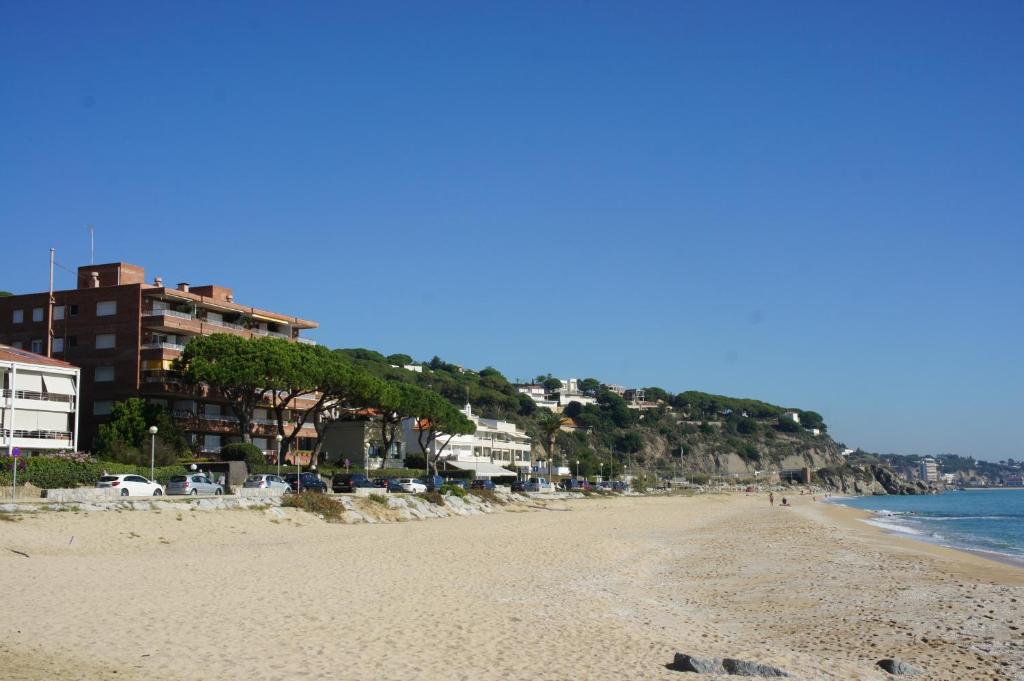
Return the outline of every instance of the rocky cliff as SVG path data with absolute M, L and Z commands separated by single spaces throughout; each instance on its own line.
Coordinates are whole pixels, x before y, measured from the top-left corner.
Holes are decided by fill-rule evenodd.
M 815 471 L 816 482 L 824 487 L 843 494 L 872 495 L 909 495 L 937 493 L 944 489 L 941 485 L 919 481 L 909 481 L 885 466 L 874 464 L 863 466 L 852 466 L 845 464 L 838 466 L 828 466 Z

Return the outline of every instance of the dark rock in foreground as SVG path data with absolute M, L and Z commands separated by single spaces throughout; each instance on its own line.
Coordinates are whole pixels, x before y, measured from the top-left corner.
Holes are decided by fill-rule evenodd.
M 908 663 L 898 659 L 887 659 L 878 660 L 877 665 L 888 673 L 895 675 L 906 675 L 911 676 L 923 673 L 922 670 Z
M 706 674 L 726 674 L 740 676 L 778 677 L 789 677 L 788 673 L 776 667 L 759 663 L 728 658 L 701 658 L 682 653 L 676 653 L 671 668 L 678 671 L 692 672 Z

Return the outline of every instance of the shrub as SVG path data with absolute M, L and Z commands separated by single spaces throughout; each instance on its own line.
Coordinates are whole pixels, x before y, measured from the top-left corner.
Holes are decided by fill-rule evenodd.
M 473 489 L 468 492 L 486 502 L 498 505 L 502 505 L 506 502 L 500 498 L 493 490 Z
M 322 515 L 324 520 L 331 522 L 340 522 L 345 512 L 344 505 L 324 494 L 311 492 L 301 492 L 297 494 L 287 494 L 282 499 L 282 506 L 297 508 L 316 515 Z
M 231 443 L 223 447 L 220 452 L 222 460 L 227 461 L 245 461 L 247 465 L 247 469 L 251 471 L 257 467 L 267 465 L 266 455 L 258 447 L 251 443 L 243 443 Z
M 387 504 L 387 497 L 383 495 L 379 494 L 369 494 L 367 498 L 371 501 L 378 504 L 386 506 Z
M 440 494 L 451 494 L 460 498 L 464 498 L 468 492 L 459 485 L 445 484 L 440 487 Z
M 645 478 L 634 478 L 631 483 L 632 489 L 638 493 L 642 494 L 648 491 L 648 484 Z
M 445 500 L 442 494 L 438 492 L 426 492 L 415 495 L 418 497 L 434 505 L 442 506 L 445 504 Z
M 80 454 L 65 454 L 67 455 L 40 456 L 23 459 L 19 466 L 19 482 L 30 483 L 43 489 L 68 488 L 83 486 L 94 486 L 105 470 L 109 474 L 137 474 L 148 478 L 150 474 L 150 467 L 112 462 L 96 461 Z M 187 470 L 182 466 L 168 466 L 155 469 L 156 482 L 166 484 L 171 476 L 185 474 Z M 11 484 L 11 470 L 8 458 L 8 465 L 0 471 L 0 484 L 7 485 Z M 0 459 L 1 467 L 5 459 Z

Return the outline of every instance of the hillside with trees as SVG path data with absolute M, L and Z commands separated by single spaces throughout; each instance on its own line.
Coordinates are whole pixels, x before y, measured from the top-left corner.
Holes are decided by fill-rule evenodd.
M 657 474 L 679 473 L 726 474 L 750 477 L 757 471 L 806 466 L 814 468 L 841 463 L 840 448 L 826 433 L 827 427 L 822 416 L 814 411 L 783 407 L 756 400 L 689 391 L 673 394 L 657 386 L 645 387 L 646 399 L 657 406 L 642 410 L 632 409 L 618 393 L 601 389 L 602 381 L 592 377 L 580 380 L 580 389 L 596 400 L 596 405 L 570 402 L 553 427 L 549 410 L 540 407 L 492 366 L 476 372 L 435 357 L 412 370 L 402 368 L 413 363 L 408 355 L 384 355 L 368 349 L 341 349 L 334 351 L 378 378 L 416 385 L 439 394 L 459 408 L 470 402 L 475 414 L 514 422 L 532 435 L 538 459 L 550 451 L 556 464 L 579 465 L 580 474 L 619 473 L 625 467 Z M 561 387 L 558 379 L 543 373 L 534 380 L 550 390 Z M 799 414 L 799 423 L 781 417 L 788 413 Z M 557 424 L 573 427 L 559 430 Z

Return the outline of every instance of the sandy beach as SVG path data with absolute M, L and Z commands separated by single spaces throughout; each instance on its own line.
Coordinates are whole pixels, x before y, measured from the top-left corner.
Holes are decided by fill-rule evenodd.
M 42 513 L 0 523 L 0 678 L 5 679 L 471 679 L 698 679 L 667 668 L 675 652 L 749 659 L 781 666 L 798 679 L 892 679 L 874 665 L 879 658 L 898 656 L 926 670 L 928 679 L 1024 679 L 1024 640 L 1019 606 L 1024 598 L 1024 569 L 888 535 L 858 520 L 859 512 L 797 497 L 794 509 L 770 508 L 765 496 L 711 495 L 699 497 L 589 499 L 476 517 L 358 526 L 331 525 L 290 508 L 284 520 L 262 511 Z

